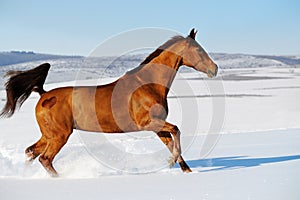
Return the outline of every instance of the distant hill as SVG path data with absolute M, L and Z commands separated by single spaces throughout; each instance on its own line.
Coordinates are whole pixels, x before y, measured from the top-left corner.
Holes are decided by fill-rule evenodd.
M 63 56 L 59 55 L 43 54 L 35 53 L 31 51 L 11 51 L 9 52 L 0 52 L 0 66 L 3 66 L 15 64 L 26 62 L 36 61 L 41 60 L 60 59 L 69 58 L 76 58 L 81 56 Z
M 107 57 L 89 58 L 81 56 L 66 56 L 42 54 L 31 52 L 14 51 L 10 52 L 0 52 L 0 90 L 3 89 L 6 79 L 3 77 L 8 70 L 27 70 L 37 66 L 45 62 L 51 63 L 50 71 L 52 76 L 48 76 L 46 82 L 49 83 L 77 80 L 93 79 L 107 77 L 119 77 L 127 71 L 138 66 L 149 54 L 144 54 L 124 55 L 120 57 Z M 211 53 L 210 55 L 218 65 L 221 68 L 220 73 L 225 69 L 251 68 L 270 67 L 300 67 L 300 56 L 279 56 L 238 54 L 216 53 Z M 183 67 L 179 69 L 182 72 L 195 72 L 191 68 Z
M 216 53 L 210 53 L 211 57 L 223 68 L 227 68 L 262 67 L 277 66 L 296 65 L 300 66 L 300 56 L 280 56 L 260 55 L 238 54 Z M 68 61 L 69 59 L 81 61 L 86 58 L 82 56 L 72 56 L 56 55 L 35 53 L 31 51 L 11 51 L 9 52 L 0 52 L 0 66 L 12 65 L 16 64 L 36 61 L 57 60 L 61 60 L 61 62 L 66 63 L 62 60 Z M 137 55 L 126 55 L 119 58 L 109 57 L 103 57 L 96 60 L 98 65 L 104 65 L 112 61 L 117 61 L 123 63 L 135 61 L 132 63 L 137 64 L 143 60 L 148 54 L 139 54 Z
M 300 67 L 300 56 L 280 56 L 260 55 L 238 54 L 216 53 L 211 53 L 211 57 L 217 62 L 220 67 L 225 69 L 232 68 L 246 68 L 267 67 L 279 67 L 296 66 Z

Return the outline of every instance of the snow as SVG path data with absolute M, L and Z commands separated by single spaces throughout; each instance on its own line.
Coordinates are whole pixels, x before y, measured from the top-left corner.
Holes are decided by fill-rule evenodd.
M 0 119 L 1 132 L 0 137 L 0 199 L 30 199 L 34 198 L 55 199 L 218 199 L 299 199 L 300 193 L 297 188 L 300 182 L 300 103 L 300 68 L 281 67 L 229 69 L 221 69 L 219 79 L 210 80 L 200 73 L 179 73 L 169 93 L 169 121 L 178 125 L 182 133 L 183 156 L 193 170 L 191 174 L 183 174 L 177 165 L 169 170 L 166 159 L 171 155 L 153 132 L 147 132 L 113 135 L 82 132 L 75 131 L 68 142 L 54 160 L 54 165 L 60 174 L 59 178 L 50 178 L 37 160 L 30 165 L 25 164 L 24 150 L 41 136 L 34 115 L 34 107 L 39 97 L 33 93 L 22 107 L 11 119 Z M 45 86 L 47 90 L 62 86 L 111 82 L 113 78 L 108 79 L 64 82 L 55 81 L 55 76 L 50 72 L 48 76 L 53 81 Z M 3 107 L 5 100 L 5 91 L 1 90 L 0 106 Z

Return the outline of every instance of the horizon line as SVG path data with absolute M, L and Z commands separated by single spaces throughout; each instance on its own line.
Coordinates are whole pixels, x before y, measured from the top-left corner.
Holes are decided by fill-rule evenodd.
M 30 50 L 1 50 L 0 53 L 13 53 L 28 54 L 28 55 L 32 54 L 49 55 L 57 56 L 76 57 L 86 57 L 84 58 L 91 57 L 112 57 L 125 56 L 123 55 L 109 55 L 97 56 L 93 56 L 73 54 L 74 55 L 69 54 L 65 54 L 48 52 L 38 52 Z M 299 54 L 284 54 L 286 53 L 280 54 L 276 54 L 258 53 L 254 53 L 236 52 L 207 52 L 210 54 L 225 54 L 238 55 L 242 55 L 261 56 L 300 56 L 300 52 Z M 137 55 L 150 54 L 148 53 L 134 53 L 132 54 L 129 55 Z

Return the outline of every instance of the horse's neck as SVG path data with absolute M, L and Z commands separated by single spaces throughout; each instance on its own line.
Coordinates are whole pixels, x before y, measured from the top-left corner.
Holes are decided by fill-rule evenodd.
M 180 66 L 182 62 L 181 57 L 175 53 L 164 51 L 150 62 L 144 66 L 142 68 L 136 75 L 143 83 L 144 84 L 150 84 L 154 83 L 154 87 L 156 84 L 156 89 L 158 93 L 164 97 L 165 99 L 167 95 L 173 81 Z

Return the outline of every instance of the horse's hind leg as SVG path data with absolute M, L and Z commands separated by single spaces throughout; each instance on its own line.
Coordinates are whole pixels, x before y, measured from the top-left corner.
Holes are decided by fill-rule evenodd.
M 37 157 L 44 151 L 46 147 L 46 143 L 47 143 L 45 138 L 42 136 L 36 143 L 27 148 L 26 147 L 25 153 L 28 158 L 27 162 L 31 162 Z
M 173 149 L 173 140 L 170 133 L 169 132 L 165 132 L 161 131 L 162 132 L 158 132 L 157 134 L 161 140 L 168 148 L 171 153 L 172 153 Z M 184 160 L 182 156 L 180 156 L 177 161 L 180 166 L 182 171 L 185 172 L 192 172 L 192 171 Z
M 52 177 L 57 177 L 58 175 L 57 171 L 54 168 L 52 163 L 54 158 L 61 149 L 66 143 L 68 138 L 68 136 L 66 137 L 60 136 L 62 137 L 58 137 L 52 138 L 47 141 L 47 145 L 45 150 L 41 155 L 39 158 L 39 160 L 42 165 L 46 170 Z

